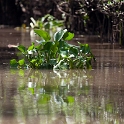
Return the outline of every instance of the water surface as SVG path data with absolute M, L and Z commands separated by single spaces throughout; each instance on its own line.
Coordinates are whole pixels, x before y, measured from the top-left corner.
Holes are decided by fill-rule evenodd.
M 63 124 L 124 124 L 124 79 L 123 81 L 124 73 L 124 50 L 118 47 L 113 44 L 104 44 L 99 41 L 95 41 L 89 42 L 93 52 L 96 57 L 97 62 L 93 64 L 93 70 L 67 70 L 63 71 L 43 70 L 34 70 L 10 69 L 8 63 L 11 57 L 7 58 L 8 56 L 17 57 L 14 53 L 16 52 L 7 48 L 6 48 L 7 44 L 16 44 L 17 42 L 28 45 L 32 41 L 30 36 L 30 32 L 23 32 L 24 34 L 22 36 L 22 32 L 13 30 L 0 30 L 0 36 L 3 38 L 0 41 L 3 46 L 0 47 L 7 50 L 6 58 L 4 55 L 4 61 L 1 62 L 0 71 L 0 124 Z M 5 35 L 6 31 L 9 36 L 7 38 Z M 4 44 L 3 41 L 7 41 Z M 12 33 L 9 35 L 10 31 Z M 0 55 L 3 57 L 3 54 Z

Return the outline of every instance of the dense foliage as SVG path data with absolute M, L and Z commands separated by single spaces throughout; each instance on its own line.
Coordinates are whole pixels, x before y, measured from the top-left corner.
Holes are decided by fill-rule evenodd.
M 13 58 L 10 62 L 11 66 L 15 66 L 20 68 L 22 67 L 31 68 L 44 69 L 42 68 L 49 69 L 51 68 L 56 69 L 73 69 L 78 68 L 82 69 L 87 68 L 91 68 L 91 62 L 94 57 L 92 53 L 88 44 L 83 44 L 79 43 L 78 42 L 79 46 L 72 45 L 66 42 L 67 41 L 71 40 L 74 36 L 74 34 L 70 32 L 67 31 L 67 29 L 61 30 L 55 33 L 52 39 L 49 34 L 45 31 L 40 29 L 34 29 L 34 32 L 38 35 L 40 36 L 41 40 L 36 42 L 38 42 L 38 45 L 35 45 L 35 43 L 31 43 L 33 44 L 27 48 L 24 46 L 20 45 L 18 46 L 18 50 L 20 50 L 24 57 L 18 61 L 17 61 L 14 59 Z
M 66 28 L 74 32 L 79 32 L 80 34 L 84 33 L 85 34 L 95 34 L 100 35 L 102 39 L 107 39 L 108 41 L 115 42 L 120 42 L 120 44 L 123 44 L 124 34 L 123 30 L 124 30 L 124 7 L 124 1 L 122 0 L 77 0 L 64 0 L 59 2 L 56 0 L 55 1 L 57 2 L 55 2 L 58 8 L 61 12 L 65 14 L 66 19 L 65 24 Z

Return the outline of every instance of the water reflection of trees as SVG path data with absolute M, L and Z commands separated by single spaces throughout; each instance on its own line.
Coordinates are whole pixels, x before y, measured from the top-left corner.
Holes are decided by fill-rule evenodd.
M 123 122 L 124 112 L 123 105 L 124 107 L 123 100 L 123 86 L 114 84 L 110 85 L 108 81 L 107 85 L 103 84 L 99 84 L 95 83 L 95 76 L 92 75 L 92 71 L 74 70 L 59 71 L 47 70 L 11 70 L 11 75 L 8 71 L 3 74 L 1 73 L 0 94 L 0 112 L 1 110 L 0 118 L 1 120 L 1 116 L 6 117 L 12 117 L 14 116 L 23 118 L 25 120 L 32 117 L 36 116 L 36 121 L 46 120 L 50 123 L 57 123 L 61 120 L 67 123 L 71 122 L 80 123 L 92 123 L 98 121 L 101 123 L 112 123 L 116 122 L 121 123 Z
M 26 71 L 20 70 L 20 74 L 22 78 L 19 79 L 18 92 L 18 93 L 15 98 L 15 101 L 18 115 L 24 116 L 39 115 L 46 115 L 52 118 L 52 117 L 56 117 L 56 114 L 59 113 L 59 117 L 63 116 L 67 119 L 66 120 L 70 118 L 75 122 L 95 122 L 93 121 L 98 120 L 101 122 L 108 122 L 121 121 L 119 120 L 123 115 L 123 111 L 121 107 L 122 101 L 119 101 L 123 98 L 118 94 L 118 96 L 117 97 L 115 92 L 119 93 L 116 87 L 114 92 L 112 89 L 106 89 L 106 87 L 93 86 L 92 82 L 93 78 L 89 71 L 87 72 L 81 70 L 63 71 L 59 71 L 46 70 L 42 71 L 38 70 L 32 71 Z M 115 93 L 113 96 L 113 92 Z

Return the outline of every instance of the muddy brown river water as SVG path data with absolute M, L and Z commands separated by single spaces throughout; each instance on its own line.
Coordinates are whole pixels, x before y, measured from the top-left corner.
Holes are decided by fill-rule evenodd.
M 22 44 L 28 46 L 31 42 L 35 40 L 35 36 L 31 32 L 24 30 L 23 31 L 10 29 L 0 29 L 0 61 L 1 59 L 0 66 L 0 124 L 124 124 L 124 49 L 119 48 L 119 44 L 101 43 L 99 38 L 95 37 L 87 36 L 88 37 L 81 36 L 81 38 L 75 39 L 85 43 L 89 43 L 92 51 L 96 58 L 96 63 L 93 63 L 93 70 L 67 70 L 63 71 L 43 70 L 33 70 L 29 69 L 27 70 L 17 69 L 13 69 L 9 68 L 9 62 L 11 58 L 17 58 L 15 53 L 16 49 L 7 47 L 9 43 L 13 45 Z M 75 41 L 71 42 L 75 44 Z

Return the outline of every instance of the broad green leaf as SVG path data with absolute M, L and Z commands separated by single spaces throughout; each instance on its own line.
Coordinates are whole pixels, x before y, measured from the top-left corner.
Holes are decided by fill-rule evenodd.
M 68 52 L 66 51 L 60 51 L 60 55 L 64 58 L 66 58 L 68 54 Z
M 35 49 L 38 51 L 40 51 L 42 49 L 43 45 L 41 44 L 36 46 L 35 45 Z
M 54 43 L 52 42 L 46 42 L 46 44 L 44 46 L 44 50 L 50 51 L 50 50 Z
M 58 50 L 57 44 L 55 44 L 51 46 L 51 49 L 54 54 L 56 54 Z
M 74 33 L 68 32 L 66 32 L 63 37 L 64 40 L 69 41 L 67 40 L 72 40 L 74 36 Z
M 60 31 L 59 31 L 54 34 L 54 41 L 60 41 L 63 37 L 63 36 L 67 31 L 67 29 L 65 29 Z
M 34 49 L 34 43 L 32 43 L 32 45 L 28 47 L 28 49 L 29 51 Z
M 68 50 L 70 48 L 70 44 L 69 46 L 68 43 L 66 41 L 63 41 L 59 42 L 58 46 L 60 50 Z
M 75 47 L 70 47 L 69 52 L 70 54 L 74 54 L 76 56 L 77 55 L 78 57 L 78 49 Z
M 88 44 L 86 44 L 84 45 L 85 49 L 85 53 L 89 53 L 90 52 L 90 48 Z
M 27 52 L 26 51 L 26 47 L 22 46 L 24 45 L 20 45 L 17 47 L 18 49 L 19 50 L 23 53 Z
M 10 65 L 13 66 L 17 66 L 18 62 L 17 63 L 16 59 L 12 59 L 11 61 L 10 59 Z
M 85 53 L 83 54 L 88 53 L 90 52 L 90 48 L 88 44 L 83 44 L 79 42 L 78 43 L 80 46 L 80 50 L 82 50 L 82 53 Z
M 22 59 L 18 61 L 19 65 L 21 66 L 25 64 L 25 60 L 23 59 Z
M 37 60 L 36 59 L 32 59 L 30 62 L 33 64 L 36 63 Z
M 40 29 L 35 29 L 34 32 L 46 41 L 49 41 L 51 38 L 49 34 L 47 32 Z
M 52 51 L 56 54 L 58 50 L 58 47 L 54 47 L 54 49 Z

